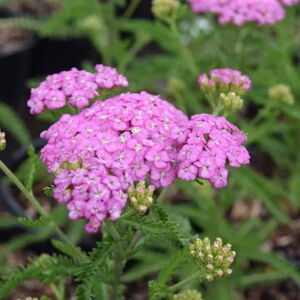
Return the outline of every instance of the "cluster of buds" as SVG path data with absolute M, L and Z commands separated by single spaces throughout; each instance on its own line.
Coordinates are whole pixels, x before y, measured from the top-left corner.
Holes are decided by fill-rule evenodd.
M 135 210 L 140 214 L 145 214 L 150 206 L 153 202 L 153 193 L 155 189 L 154 186 L 150 185 L 147 188 L 145 182 L 139 182 L 135 185 L 132 185 L 127 194 L 128 194 L 128 198 L 130 203 Z
M 251 87 L 251 81 L 248 76 L 244 75 L 240 71 L 228 68 L 224 68 L 222 69 L 217 69 L 211 70 L 208 75 L 204 73 L 199 76 L 198 82 L 203 92 L 207 97 L 210 101 L 213 107 L 218 107 L 222 106 L 222 109 L 229 111 L 229 110 L 233 111 L 240 110 L 243 106 L 243 99 L 241 98 Z
M 280 101 L 287 104 L 292 105 L 294 104 L 295 100 L 294 96 L 291 91 L 290 87 L 284 84 L 277 84 L 270 88 L 268 95 L 270 100 L 275 101 Z
M 220 100 L 226 110 L 238 111 L 242 109 L 244 102 L 242 98 L 234 92 L 230 92 L 227 94 L 221 93 L 220 96 Z
M 214 243 L 211 243 L 210 239 L 206 237 L 207 238 L 201 239 L 197 238 L 194 243 L 190 245 L 190 254 L 195 261 L 205 270 L 206 274 L 206 280 L 211 281 L 218 277 L 221 277 L 225 275 L 229 275 L 233 272 L 230 268 L 234 260 L 236 253 L 231 250 L 231 244 L 223 245 L 222 239 L 217 238 Z
M 152 11 L 153 15 L 160 19 L 165 20 L 166 20 L 173 16 L 175 12 L 179 9 L 180 5 L 180 2 L 177 0 L 153 0 L 152 7 Z
M 201 292 L 200 294 L 197 290 L 187 290 L 187 291 L 174 295 L 173 294 L 172 300 L 203 300 L 202 296 Z
M 0 131 L 0 151 L 3 151 L 4 150 L 6 146 L 6 142 L 5 133 Z

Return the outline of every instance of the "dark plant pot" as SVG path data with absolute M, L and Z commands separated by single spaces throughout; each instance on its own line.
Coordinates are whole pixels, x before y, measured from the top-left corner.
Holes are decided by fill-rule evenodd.
M 34 50 L 34 58 L 32 62 L 32 77 L 51 74 L 65 70 L 69 70 L 73 67 L 82 67 L 82 62 L 85 60 L 89 61 L 93 63 L 100 63 L 100 58 L 98 54 L 88 39 L 80 38 L 74 38 L 70 39 L 39 39 Z
M 8 28 L 0 30 L 0 100 L 5 102 L 19 112 L 23 111 L 25 107 L 25 100 L 27 97 L 28 91 L 26 87 L 26 81 L 30 78 L 32 55 L 32 50 L 35 44 L 35 38 L 33 34 L 27 31 L 15 28 Z M 4 8 L 0 10 L 0 18 L 14 17 L 14 14 L 8 9 Z

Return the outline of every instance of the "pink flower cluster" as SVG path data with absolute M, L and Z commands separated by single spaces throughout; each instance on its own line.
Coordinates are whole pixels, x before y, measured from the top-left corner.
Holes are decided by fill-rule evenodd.
M 60 202 L 67 203 L 70 219 L 86 218 L 90 220 L 85 227 L 88 232 L 96 232 L 99 228 L 103 219 L 109 216 L 113 220 L 118 218 L 127 201 L 126 192 L 133 182 L 144 181 L 148 175 L 152 184 L 158 187 L 169 186 L 177 177 L 176 159 L 178 146 L 173 129 L 187 121 L 187 117 L 169 103 L 156 96 L 143 92 L 139 94 L 126 93 L 95 104 L 75 116 L 65 115 L 40 136 L 49 141 L 41 152 L 41 158 L 47 164 L 49 171 L 55 175 L 54 197 Z
M 280 1 L 284 4 L 282 5 L 290 6 L 294 5 L 300 2 L 298 1 L 300 0 L 282 0 Z
M 32 114 L 40 114 L 47 108 L 51 110 L 59 109 L 63 107 L 67 104 L 75 108 L 79 108 L 80 109 L 89 105 L 90 100 L 98 96 L 98 89 L 111 89 L 115 87 L 127 87 L 128 83 L 127 79 L 113 68 L 100 65 L 96 65 L 96 74 L 74 68 L 69 71 L 64 71 L 53 75 L 49 75 L 37 88 L 32 89 L 30 98 L 28 101 L 28 105 Z
M 239 167 L 244 164 L 248 164 L 250 160 L 249 154 L 246 148 L 242 145 L 246 140 L 246 136 L 241 133 L 239 129 L 224 118 L 206 114 L 193 115 L 190 121 L 186 122 L 181 128 L 182 132 L 180 141 L 183 145 L 178 154 L 178 178 L 185 180 L 194 180 L 198 178 L 209 180 L 214 187 L 219 189 L 226 186 L 229 172 L 226 168 L 227 161 L 233 167 Z
M 82 218 L 89 220 L 85 227 L 87 232 L 97 232 L 106 217 L 115 220 L 119 218 L 128 198 L 127 191 L 137 182 L 143 182 L 149 179 L 150 183 L 156 187 L 165 187 L 173 183 L 177 177 L 185 180 L 208 179 L 215 188 L 221 188 L 227 185 L 228 170 L 226 168 L 228 162 L 234 168 L 249 163 L 249 154 L 242 144 L 246 139 L 239 129 L 221 117 L 203 114 L 194 116 L 190 119 L 165 100 L 145 92 L 139 93 L 125 93 L 103 101 L 99 101 L 75 115 L 64 115 L 46 131 L 42 132 L 41 137 L 48 141 L 41 151 L 41 159 L 47 165 L 49 172 L 54 175 L 54 196 L 59 202 L 67 205 L 70 219 L 74 220 Z M 112 69 L 102 66 L 96 66 L 98 73 L 94 75 L 83 71 L 73 70 L 48 77 L 45 83 L 41 84 L 42 90 L 47 87 L 51 91 L 62 92 L 72 106 L 72 94 L 65 91 L 65 83 L 74 80 L 82 93 L 90 88 L 89 93 L 96 95 L 95 86 L 105 89 L 118 85 L 127 85 L 127 80 Z M 224 85 L 246 90 L 252 85 L 249 79 L 238 71 L 228 69 L 212 70 L 209 77 L 199 76 L 212 85 Z
M 283 19 L 285 15 L 285 11 L 283 5 L 293 5 L 299 2 L 299 0 L 227 0 L 187 0 L 189 1 L 193 11 L 196 13 L 212 13 L 218 15 L 220 24 L 233 23 L 236 25 L 241 26 L 247 23 L 252 22 L 256 23 L 260 25 L 275 24 Z
M 198 81 L 201 87 L 205 88 L 213 89 L 220 88 L 221 90 L 230 91 L 245 92 L 251 88 L 251 81 L 249 77 L 245 75 L 243 75 L 240 71 L 228 68 L 223 68 L 221 69 L 215 69 L 210 71 L 208 75 L 204 73 L 199 76 Z

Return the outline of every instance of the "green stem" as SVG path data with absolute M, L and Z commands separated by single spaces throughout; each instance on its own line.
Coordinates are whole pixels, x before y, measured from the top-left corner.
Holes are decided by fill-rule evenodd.
M 140 0 L 131 0 L 129 3 L 129 4 L 126 10 L 123 15 L 123 18 L 130 18 L 133 14 L 137 8 L 140 2 Z
M 176 23 L 176 19 L 174 18 L 168 21 L 170 28 L 173 35 L 177 41 L 182 55 L 183 59 L 185 59 L 188 67 L 193 75 L 198 75 L 198 71 L 196 63 L 192 54 L 186 45 L 183 44 L 180 33 L 178 30 Z
M 64 242 L 70 247 L 71 247 L 76 254 L 83 259 L 86 259 L 85 255 L 76 247 L 62 231 L 55 222 L 52 218 L 44 209 L 39 203 L 37 199 L 36 199 L 31 191 L 28 191 L 21 181 L 18 179 L 4 163 L 1 159 L 0 162 L 0 168 L 3 172 L 15 185 L 24 195 L 28 200 L 32 206 L 36 209 L 41 216 L 51 219 L 51 223 L 53 227 L 57 234 L 63 242 Z
M 111 299 L 119 299 L 120 291 L 120 279 L 122 275 L 124 263 L 125 258 L 124 255 L 125 252 L 123 251 L 121 234 L 120 234 L 112 223 L 113 222 L 106 222 L 108 223 L 103 223 L 105 224 L 105 228 L 108 233 L 116 243 L 115 245 L 116 245 L 114 249 L 113 250 L 113 266 L 112 273 L 114 274 L 114 278 L 112 284 L 110 292 Z
M 182 287 L 189 283 L 190 283 L 198 279 L 199 282 L 201 282 L 203 278 L 203 276 L 202 272 L 198 271 L 185 279 L 181 281 L 176 284 L 175 284 L 170 287 L 169 286 L 170 291 L 174 292 L 178 290 Z
M 62 282 L 64 281 L 60 282 L 58 286 L 54 284 L 55 283 L 50 284 L 50 286 L 54 294 L 57 299 L 58 300 L 65 300 L 65 291 L 64 282 Z
M 141 38 L 137 37 L 137 39 L 135 43 L 133 45 L 127 52 L 120 63 L 118 69 L 121 71 L 119 72 L 124 72 L 125 70 L 130 64 L 136 56 L 138 52 L 142 49 L 148 44 L 150 40 L 147 38 Z

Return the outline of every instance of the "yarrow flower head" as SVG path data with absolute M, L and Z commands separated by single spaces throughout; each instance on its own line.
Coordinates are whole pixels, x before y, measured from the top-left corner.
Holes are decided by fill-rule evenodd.
M 172 300 L 203 300 L 202 296 L 201 292 L 200 294 L 197 290 L 189 290 L 173 295 Z
M 195 242 L 190 245 L 190 255 L 201 268 L 205 270 L 206 274 L 206 279 L 210 281 L 214 280 L 215 278 L 222 277 L 226 275 L 230 275 L 232 272 L 231 266 L 234 261 L 236 254 L 235 252 L 231 250 L 231 244 L 223 245 L 222 239 L 218 238 L 212 243 L 208 237 L 201 239 L 197 238 Z
M 0 131 L 0 151 L 3 151 L 6 147 L 6 142 L 5 133 Z
M 178 177 L 183 180 L 207 179 L 215 188 L 224 188 L 227 184 L 229 172 L 226 167 L 228 162 L 231 167 L 239 167 L 250 162 L 250 157 L 246 148 L 242 145 L 247 139 L 245 135 L 234 125 L 229 122 L 224 118 L 206 114 L 193 115 L 190 121 L 186 122 L 181 128 L 181 147 L 178 153 L 177 159 L 178 165 Z
M 240 71 L 228 68 L 222 68 L 220 69 L 214 69 L 209 72 L 209 74 L 202 73 L 199 77 L 198 82 L 202 90 L 206 93 L 213 92 L 218 91 L 216 92 L 223 93 L 234 92 L 239 95 L 242 95 L 251 88 L 251 82 L 250 78 L 246 75 L 242 74 Z
M 236 25 L 241 26 L 247 23 L 255 23 L 262 25 L 274 24 L 282 20 L 285 15 L 285 11 L 282 5 L 293 5 L 299 2 L 299 0 L 230 0 L 189 0 L 192 10 L 196 13 L 212 13 L 217 15 L 221 24 L 232 23 Z
M 65 115 L 40 136 L 49 141 L 41 152 L 41 158 L 47 164 L 49 172 L 55 175 L 54 185 L 55 183 L 54 196 L 59 202 L 66 203 L 69 210 L 69 217 L 74 220 L 85 217 L 89 221 L 85 228 L 89 232 L 96 232 L 105 218 L 109 217 L 113 220 L 118 219 L 128 199 L 127 192 L 134 182 L 145 181 L 149 176 L 151 185 L 158 187 L 164 187 L 170 185 L 176 178 L 176 160 L 178 143 L 171 130 L 187 120 L 186 116 L 170 104 L 157 96 L 143 92 L 138 94 L 127 93 L 96 103 L 75 116 Z
M 31 96 L 27 103 L 30 108 L 30 112 L 33 114 L 40 114 L 46 109 L 54 110 L 62 108 L 67 104 L 72 107 L 80 109 L 86 107 L 90 104 L 90 100 L 94 99 L 98 94 L 99 89 L 105 90 L 117 87 L 127 87 L 128 83 L 127 79 L 113 68 L 100 65 L 96 65 L 96 73 L 91 73 L 84 70 L 80 70 L 73 68 L 69 71 L 64 71 L 57 74 L 50 75 L 36 88 L 31 90 Z
M 155 187 L 151 185 L 147 188 L 145 182 L 139 182 L 135 185 L 133 184 L 129 189 L 127 193 L 128 194 L 128 198 L 131 205 L 137 212 L 137 213 L 142 215 L 146 213 L 149 207 L 153 202 L 153 193 L 155 189 Z

